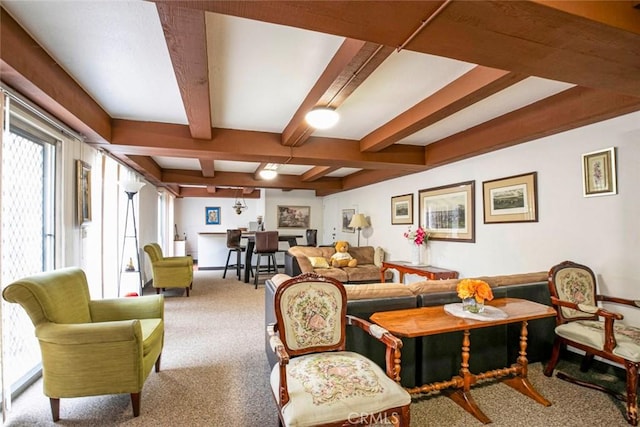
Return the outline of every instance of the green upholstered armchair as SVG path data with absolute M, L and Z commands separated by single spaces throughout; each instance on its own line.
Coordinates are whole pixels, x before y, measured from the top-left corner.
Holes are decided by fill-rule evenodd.
M 152 265 L 153 287 L 156 288 L 156 293 L 160 293 L 160 289 L 173 288 L 186 288 L 186 295 L 188 298 L 190 289 L 192 289 L 193 279 L 193 260 L 191 256 L 168 257 L 164 257 L 160 246 L 155 243 L 151 243 L 144 246 L 144 249 L 148 256 Z
M 139 415 L 141 389 L 154 364 L 157 373 L 159 369 L 164 337 L 164 299 L 162 295 L 126 298 L 91 300 L 85 274 L 81 269 L 73 267 L 40 273 L 17 281 L 4 288 L 3 296 L 6 301 L 20 304 L 28 314 L 35 327 L 35 334 L 39 341 L 42 358 L 44 394 L 49 397 L 54 422 L 59 420 L 60 398 L 67 398 L 111 394 L 130 393 L 134 417 Z

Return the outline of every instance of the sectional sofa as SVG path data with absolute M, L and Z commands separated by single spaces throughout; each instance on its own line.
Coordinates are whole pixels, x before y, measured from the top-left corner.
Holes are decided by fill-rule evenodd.
M 380 269 L 384 255 L 383 249 L 379 247 L 375 248 L 371 246 L 353 247 L 349 247 L 348 251 L 350 255 L 358 261 L 357 267 L 329 268 L 323 267 L 315 262 L 319 260 L 329 260 L 336 251 L 334 247 L 329 246 L 323 247 L 313 247 L 295 246 L 290 248 L 285 254 L 285 273 L 290 276 L 296 276 L 300 274 L 314 272 L 320 275 L 333 278 L 343 283 L 371 283 L 380 281 Z M 385 280 L 391 280 L 394 274 L 388 270 L 385 273 Z
M 406 285 L 397 283 L 345 285 L 348 298 L 348 313 L 368 320 L 374 312 L 438 305 L 460 301 L 455 290 L 459 279 L 445 280 L 427 280 Z M 406 387 L 450 379 L 459 372 L 461 361 L 462 332 L 455 332 L 440 335 L 403 340 L 401 382 Z M 517 323 L 474 330 L 471 337 L 472 355 L 469 361 L 471 371 L 477 373 L 505 367 L 515 362 L 518 356 L 521 324 Z M 485 277 L 478 277 L 491 285 L 495 297 L 523 298 L 551 306 L 547 280 L 547 272 Z M 527 356 L 530 362 L 544 361 L 549 357 L 554 338 L 555 318 L 546 318 L 529 322 Z M 384 348 L 356 328 L 349 328 L 347 338 L 347 349 L 366 355 L 384 368 Z M 265 300 L 265 349 L 269 363 L 272 367 L 276 362 L 266 334 L 266 325 L 275 322 L 273 298 L 277 285 L 290 278 L 285 274 L 279 274 L 266 281 Z

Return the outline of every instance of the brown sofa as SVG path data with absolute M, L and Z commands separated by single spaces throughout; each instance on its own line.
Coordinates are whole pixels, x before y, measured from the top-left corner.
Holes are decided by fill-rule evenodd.
M 349 247 L 348 253 L 359 262 L 356 267 L 331 268 L 317 268 L 312 266 L 312 258 L 322 258 L 329 260 L 336 251 L 334 247 L 316 247 L 294 246 L 289 249 L 285 256 L 285 273 L 290 276 L 296 276 L 303 273 L 313 272 L 326 277 L 330 277 L 345 283 L 363 283 L 380 282 L 380 269 L 384 254 L 382 248 L 375 248 L 371 246 L 355 247 Z M 385 273 L 385 280 L 391 280 L 394 274 L 388 270 Z

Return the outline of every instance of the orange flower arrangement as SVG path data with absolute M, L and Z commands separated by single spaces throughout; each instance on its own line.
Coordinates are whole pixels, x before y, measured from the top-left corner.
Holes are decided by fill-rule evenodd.
M 489 301 L 493 299 L 493 294 L 490 286 L 485 282 L 481 280 L 471 279 L 463 279 L 457 284 L 456 290 L 459 298 L 464 299 L 474 297 L 478 303 L 483 304 L 485 300 Z

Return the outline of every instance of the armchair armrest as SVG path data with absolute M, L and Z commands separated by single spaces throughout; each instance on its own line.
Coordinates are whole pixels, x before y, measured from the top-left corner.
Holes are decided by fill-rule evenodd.
M 83 345 L 100 344 L 118 342 L 139 342 L 142 346 L 142 330 L 139 320 L 124 320 L 123 321 L 92 323 L 71 324 L 43 323 L 36 327 L 36 336 L 40 341 L 59 345 Z
M 188 267 L 192 268 L 193 264 L 191 257 L 178 257 L 178 259 L 171 258 L 167 258 L 153 262 L 153 268 L 163 268 Z
M 387 376 L 397 382 L 400 383 L 400 373 L 401 349 L 403 345 L 402 341 L 390 333 L 385 329 L 366 320 L 351 315 L 347 315 L 347 325 L 355 326 L 360 328 L 366 332 L 371 336 L 386 345 L 385 356 L 385 363 Z
M 640 300 L 634 300 L 622 298 L 614 297 L 603 295 L 596 295 L 596 299 L 599 301 L 608 302 L 626 305 L 638 308 L 640 308 Z
M 611 353 L 616 345 L 616 342 L 614 332 L 614 320 L 621 320 L 625 317 L 620 313 L 612 312 L 596 306 L 581 304 L 577 304 L 567 301 L 561 300 L 555 297 L 551 297 L 552 304 L 557 306 L 571 308 L 586 313 L 599 316 L 604 318 L 604 350 Z
M 106 322 L 135 319 L 156 318 L 164 319 L 164 299 L 163 295 L 152 295 L 150 296 L 143 296 L 132 298 L 122 298 L 95 300 L 91 300 L 89 303 L 90 314 L 93 322 Z
M 278 402 L 282 405 L 286 404 L 289 400 L 289 396 L 286 379 L 286 366 L 289 362 L 289 356 L 286 351 L 282 342 L 276 332 L 277 328 L 275 324 L 269 324 L 267 327 L 267 331 L 270 338 L 270 345 L 272 349 L 278 357 L 279 361 L 279 375 L 280 381 L 278 394 L 279 394 Z

